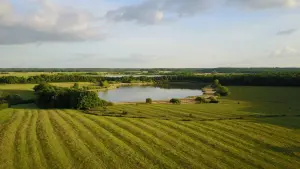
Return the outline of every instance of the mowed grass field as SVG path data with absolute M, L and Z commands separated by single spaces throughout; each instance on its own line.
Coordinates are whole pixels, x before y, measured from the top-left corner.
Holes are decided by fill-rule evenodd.
M 59 168 L 63 169 L 68 168 L 110 168 L 182 168 L 186 169 L 199 168 L 285 168 L 300 168 L 300 108 L 297 104 L 299 100 L 296 93 L 300 93 L 300 88 L 240 87 L 231 87 L 232 96 L 222 99 L 220 104 L 161 105 L 117 105 L 109 107 L 105 111 L 101 109 L 91 111 L 95 116 L 74 110 L 46 110 L 38 109 L 33 106 L 20 106 L 0 111 L 0 168 L 10 169 L 17 168 Z

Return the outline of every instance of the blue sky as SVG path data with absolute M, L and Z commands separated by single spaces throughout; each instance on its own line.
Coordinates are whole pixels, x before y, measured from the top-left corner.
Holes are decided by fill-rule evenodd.
M 300 0 L 173 0 L 66 0 L 62 1 L 56 0 L 0 0 L 0 67 L 127 67 L 208 67 L 300 67 L 300 7 Z

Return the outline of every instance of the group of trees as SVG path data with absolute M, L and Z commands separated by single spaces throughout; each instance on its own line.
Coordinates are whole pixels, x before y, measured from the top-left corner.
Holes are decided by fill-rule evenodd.
M 34 90 L 37 97 L 36 102 L 37 105 L 42 108 L 63 108 L 82 109 L 84 110 L 100 106 L 104 106 L 108 105 L 108 102 L 101 100 L 95 92 L 79 89 L 77 85 L 76 84 L 71 88 L 65 88 L 53 86 L 46 83 L 42 83 L 34 87 Z
M 300 86 L 300 73 L 270 73 L 248 74 L 208 74 L 188 76 L 182 75 L 178 76 L 174 76 L 168 77 L 170 82 L 171 81 L 190 81 L 206 83 L 210 83 L 214 80 L 217 79 L 224 85 L 230 85 L 251 86 Z
M 216 92 L 215 94 L 219 96 L 226 96 L 230 95 L 230 92 L 228 88 L 224 86 L 222 86 L 218 79 L 215 79 L 212 85 L 211 84 L 212 88 L 213 88 L 217 91 Z
M 194 100 L 198 103 L 219 103 L 219 101 L 217 97 L 216 96 L 212 96 L 208 98 L 206 98 L 202 96 L 200 97 L 198 97 Z
M 151 77 L 142 76 L 140 77 L 127 76 L 123 77 L 112 77 L 94 76 L 90 76 L 71 74 L 58 74 L 54 75 L 41 75 L 26 77 L 8 76 L 4 76 L 0 77 L 0 83 L 5 84 L 24 84 L 29 83 L 34 84 L 46 82 L 48 83 L 53 82 L 99 82 L 112 81 L 126 83 L 130 83 L 136 81 L 150 82 L 155 79 Z
M 237 85 L 260 86 L 300 86 L 300 73 L 295 72 L 293 73 L 276 73 L 242 74 L 210 74 L 194 75 L 186 74 L 174 75 L 155 77 L 148 77 L 144 76 L 138 77 L 129 76 L 121 77 L 112 77 L 94 76 L 90 76 L 71 74 L 44 75 L 35 76 L 31 76 L 27 78 L 23 77 L 10 76 L 6 76 L 0 77 L 0 83 L 5 84 L 22 84 L 26 83 L 59 82 L 115 82 L 130 83 L 138 81 L 149 82 L 161 83 L 181 81 L 181 82 L 188 81 L 188 82 L 193 81 L 193 82 L 210 83 L 217 78 L 223 85 Z

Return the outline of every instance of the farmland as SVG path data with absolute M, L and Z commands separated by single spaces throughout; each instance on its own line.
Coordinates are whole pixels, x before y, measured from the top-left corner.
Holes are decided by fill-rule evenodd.
M 117 105 L 108 107 L 106 115 L 100 108 L 93 111 L 96 115 L 85 114 L 75 110 L 49 109 L 45 110 L 36 108 L 32 105 L 20 106 L 0 111 L 0 168 L 132 168 L 300 168 L 300 110 L 297 104 L 297 94 L 300 88 L 273 87 L 231 87 L 232 96 L 221 99 L 221 104 L 153 105 Z M 125 110 L 128 114 L 122 115 Z
M 25 99 L 29 99 L 34 97 L 34 94 L 33 89 L 36 84 L 0 84 L 0 91 L 9 94 L 18 94 Z M 49 83 L 52 85 L 60 87 L 70 87 L 74 85 L 74 83 L 72 82 L 64 82 L 60 83 Z M 86 86 L 93 85 L 93 83 L 85 82 L 81 82 L 80 81 L 79 86 Z

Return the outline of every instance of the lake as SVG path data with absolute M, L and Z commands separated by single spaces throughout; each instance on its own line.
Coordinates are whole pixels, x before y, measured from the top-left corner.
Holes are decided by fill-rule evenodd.
M 152 98 L 152 100 L 168 100 L 174 98 L 184 98 L 190 96 L 198 96 L 203 94 L 202 90 L 198 89 L 184 89 L 164 88 L 152 86 L 125 86 L 116 89 L 99 92 L 99 97 L 102 99 L 113 102 L 137 102 L 141 101 L 141 102 L 146 100 L 146 98 Z

